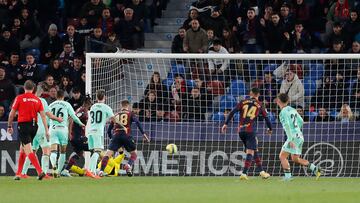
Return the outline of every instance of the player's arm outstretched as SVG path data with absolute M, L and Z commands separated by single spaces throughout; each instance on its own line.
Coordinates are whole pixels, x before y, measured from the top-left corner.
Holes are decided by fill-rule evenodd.
M 267 112 L 265 108 L 263 107 L 262 106 L 260 110 L 262 115 L 265 120 L 267 128 L 267 132 L 270 136 L 272 133 L 272 128 L 270 120 L 267 115 Z
M 228 124 L 231 120 L 235 114 L 236 113 L 240 111 L 239 105 L 237 105 L 237 106 L 233 108 L 227 117 L 224 124 L 221 129 L 221 131 L 224 135 L 226 132 L 227 126 Z
M 139 130 L 142 134 L 144 138 L 146 141 L 146 142 L 150 142 L 150 140 L 148 136 L 144 131 L 141 124 L 140 123 L 138 119 L 139 118 L 137 118 L 133 115 L 131 118 L 133 122 L 135 122 Z

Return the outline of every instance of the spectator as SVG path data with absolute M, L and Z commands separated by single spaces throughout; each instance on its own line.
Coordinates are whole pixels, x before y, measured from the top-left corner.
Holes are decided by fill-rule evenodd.
M 75 28 L 74 25 L 68 25 L 67 28 L 66 33 L 63 38 L 62 41 L 63 44 L 68 43 L 66 44 L 70 44 L 71 48 L 71 52 L 78 56 L 83 55 L 83 53 L 85 45 L 84 40 L 79 33 L 75 32 Z M 95 1 L 97 0 L 93 0 Z
M 198 20 L 192 20 L 191 23 L 191 28 L 187 30 L 184 40 L 183 46 L 184 50 L 184 52 L 191 53 L 206 53 L 208 48 L 208 44 L 206 31 L 204 29 L 200 28 L 200 25 Z
M 61 81 L 59 85 L 59 89 L 63 90 L 64 92 L 64 96 L 65 100 L 69 100 L 71 98 L 72 90 L 72 86 L 70 82 L 71 82 L 68 76 L 62 76 L 61 79 Z
M 213 42 L 215 38 L 214 33 L 215 32 L 211 29 L 209 29 L 205 32 L 207 32 L 208 46 L 209 47 L 213 45 Z
M 5 67 L 1 66 L 0 67 L 0 105 L 4 106 L 5 107 L 5 111 L 7 112 L 10 110 L 9 108 L 12 102 L 16 95 L 15 94 L 15 87 L 13 83 L 8 79 L 6 77 L 6 71 Z
M 148 16 L 148 12 L 146 7 L 144 3 L 145 2 L 143 2 L 139 0 L 131 0 L 130 3 L 125 4 L 126 7 L 129 8 L 133 9 L 134 13 L 134 19 L 138 21 L 142 24 L 144 24 L 146 18 L 147 20 Z
M 325 76 L 323 79 L 321 86 L 321 87 L 318 88 L 316 92 L 316 96 L 315 96 L 311 98 L 311 102 L 316 108 L 320 108 L 322 107 L 326 109 L 332 108 L 336 105 L 332 104 L 331 99 L 332 98 L 336 96 L 336 87 L 333 83 L 330 77 L 331 76 Z
M 316 122 L 329 122 L 334 121 L 334 118 L 330 116 L 329 115 L 326 109 L 327 108 L 320 107 L 322 108 L 319 108 L 318 114 L 316 118 L 315 119 Z
M 173 110 L 177 111 L 181 110 L 181 105 L 183 100 L 186 99 L 187 94 L 187 90 L 186 83 L 183 77 L 179 74 L 175 74 L 174 79 L 175 79 L 173 84 L 171 86 L 171 90 L 170 101 L 171 109 L 169 110 Z
M 102 11 L 102 15 L 97 24 L 97 27 L 100 28 L 101 28 L 103 35 L 106 36 L 109 34 L 107 33 L 112 33 L 113 31 L 114 20 L 111 16 L 111 12 L 109 8 L 104 8 Z
M 19 73 L 18 78 L 18 79 L 20 83 L 20 80 L 23 85 L 26 80 L 31 80 L 36 83 L 40 81 L 43 78 L 40 78 L 41 74 L 38 66 L 35 62 L 35 60 L 34 56 L 30 53 L 29 52 L 26 56 L 26 64 L 20 66 L 22 67 Z
M 263 19 L 259 20 L 256 15 L 255 10 L 254 8 L 249 8 L 247 12 L 247 18 L 248 19 L 244 20 L 240 17 L 237 19 L 238 23 L 237 31 L 239 35 L 238 37 L 241 44 L 243 44 L 243 52 L 246 53 L 261 53 L 263 48 L 262 46 L 263 44 L 263 27 L 265 24 L 265 20 Z
M 285 52 L 298 53 L 311 53 L 311 49 L 312 45 L 311 42 L 311 38 L 307 31 L 304 30 L 303 23 L 299 21 L 295 23 L 295 30 L 291 35 L 287 32 L 284 33 L 285 39 L 285 48 L 283 48 Z
M 285 69 L 286 71 L 284 76 L 284 80 L 282 82 L 280 89 L 280 93 L 284 93 L 288 94 L 289 98 L 289 104 L 292 106 L 304 106 L 304 87 L 301 81 L 296 73 L 298 68 L 294 65 L 290 65 L 290 67 L 288 70 L 286 66 L 282 65 L 275 70 L 274 73 L 277 77 L 282 76 L 281 72 Z
M 344 47 L 343 42 L 339 39 L 335 39 L 332 43 L 332 47 L 331 45 L 330 49 L 328 49 L 327 53 L 338 54 L 344 53 Z
M 240 51 L 240 47 L 239 43 L 237 39 L 233 33 L 229 28 L 224 28 L 222 32 L 222 36 L 221 41 L 222 39 L 222 44 L 226 50 L 230 53 L 239 53 Z M 210 45 L 209 46 L 210 48 Z
M 84 98 L 80 91 L 81 90 L 77 87 L 74 87 L 72 91 L 71 98 L 67 101 L 70 103 L 74 110 L 75 111 L 82 105 Z
M 302 118 L 304 122 L 309 122 L 310 120 L 308 116 L 304 115 L 304 110 L 302 106 L 297 106 L 296 109 L 299 114 Z
M 56 84 L 59 84 L 61 80 L 62 77 L 66 74 L 65 71 L 61 68 L 60 63 L 58 59 L 55 59 L 51 61 L 49 67 L 47 69 L 46 73 L 47 75 L 51 75 L 54 79 Z M 67 74 L 70 74 L 69 71 Z
M 91 46 L 90 51 L 96 53 L 101 53 L 103 50 L 103 43 L 105 42 L 105 38 L 103 36 L 102 29 L 100 28 L 96 28 L 93 30 L 93 34 L 89 37 L 94 41 L 91 41 Z
M 80 93 L 83 95 L 85 95 L 86 91 L 86 74 L 84 70 L 81 74 L 81 78 L 80 82 L 78 86 L 80 90 Z
M 159 103 L 165 104 L 169 101 L 167 100 L 169 96 L 167 87 L 161 83 L 161 79 L 160 74 L 159 72 L 154 72 L 151 77 L 150 81 L 145 90 L 144 93 L 145 96 L 148 95 L 149 91 L 153 90 L 156 94 L 156 98 L 158 99 Z
M 77 26 L 77 31 L 80 35 L 82 37 L 88 36 L 93 32 L 93 28 L 88 24 L 87 18 L 83 17 L 80 19 L 80 23 L 78 27 Z
M 183 120 L 199 122 L 205 120 L 206 106 L 206 99 L 201 95 L 200 90 L 200 89 L 196 87 L 191 90 L 191 93 L 185 101 L 183 107 L 183 117 L 182 115 Z
M 109 35 L 108 36 L 106 40 L 106 44 L 110 45 L 108 46 L 104 46 L 103 48 L 103 52 L 108 53 L 114 53 L 118 51 L 119 49 L 120 51 L 121 45 L 119 39 L 117 37 L 116 33 L 112 32 L 107 34 Z
M 11 35 L 14 37 L 16 38 L 14 39 L 20 40 L 22 37 L 23 30 L 21 22 L 19 17 L 15 17 L 13 20 L 13 24 L 9 26 L 11 31 Z
M 231 20 L 229 23 L 230 24 L 233 26 L 233 31 L 237 32 L 237 27 L 238 21 L 236 20 L 240 17 L 241 19 L 245 19 L 247 16 L 247 12 L 249 7 L 249 2 L 246 0 L 235 0 L 233 9 L 232 10 L 231 14 L 230 14 L 232 19 Z
M 350 89 L 351 91 L 350 95 L 351 103 L 351 107 L 356 109 L 354 110 L 356 111 L 360 111 L 360 78 L 360 67 L 357 71 L 357 78 L 354 80 L 352 85 Z
M 198 20 L 200 25 L 201 24 L 202 24 L 200 19 L 199 18 L 199 14 L 197 9 L 195 8 L 193 8 L 189 10 L 189 14 L 187 19 L 184 22 L 182 27 L 186 30 L 190 29 L 191 28 L 191 24 L 192 20 Z
M 350 19 L 346 21 L 343 31 L 348 34 L 350 41 L 353 41 L 358 33 L 360 33 L 360 19 L 358 15 L 358 11 L 354 10 L 353 9 L 350 13 Z
M 294 6 L 294 16 L 298 21 L 302 21 L 306 27 L 307 24 L 308 25 L 310 18 L 310 7 L 306 4 L 304 0 L 296 0 L 296 2 Z
M 2 35 L 0 39 L 0 51 L 2 51 L 4 52 L 6 57 L 9 57 L 9 54 L 12 52 L 18 52 L 19 54 L 20 49 L 19 42 L 14 38 L 16 37 L 12 37 L 12 35 L 9 29 L 5 28 L 2 31 Z
M 42 39 L 40 44 L 41 60 L 42 63 L 47 64 L 52 60 L 61 52 L 62 48 L 61 38 L 58 35 L 57 30 L 57 26 L 54 24 L 49 25 L 48 34 Z
M 337 122 L 338 121 L 342 121 L 340 122 L 344 123 L 351 121 L 355 121 L 356 120 L 356 116 L 353 113 L 349 105 L 347 104 L 343 104 L 340 111 L 336 117 Z
M 146 98 L 142 99 L 140 102 L 140 110 L 141 108 L 140 116 L 141 114 L 144 118 L 144 121 L 148 122 L 151 121 L 156 121 L 157 118 L 156 117 L 157 106 L 159 103 L 158 104 L 158 99 L 154 90 L 150 90 L 146 96 Z
M 332 46 L 335 41 L 339 41 L 342 42 L 342 43 L 345 48 L 349 48 L 350 46 L 350 41 L 349 41 L 347 33 L 345 33 L 342 26 L 339 22 L 335 22 L 334 24 L 333 31 L 330 35 L 328 39 L 327 44 L 329 48 Z
M 223 16 L 221 16 L 221 12 L 219 7 L 215 7 L 212 11 L 210 17 L 211 18 L 206 18 L 201 26 L 206 30 L 208 29 L 212 29 L 214 32 L 215 37 L 220 38 L 222 35 L 223 29 L 228 26 L 227 22 Z
M 19 74 L 22 68 L 19 62 L 19 58 L 20 58 L 19 54 L 16 52 L 12 52 L 10 55 L 10 59 L 8 64 L 6 66 L 6 77 L 16 85 L 21 85 L 25 83 L 20 83 L 18 80 L 18 72 Z
M 140 104 L 138 102 L 134 102 L 136 103 L 133 103 L 132 108 L 133 109 L 131 109 L 133 114 L 137 116 L 139 119 L 140 120 L 144 120 L 140 118 L 140 113 L 141 109 L 140 108 Z
M 74 55 L 74 51 L 73 53 L 72 47 L 70 42 L 65 42 L 63 46 L 63 50 L 60 54 L 58 58 L 59 62 L 60 62 L 60 66 L 64 71 L 67 75 L 69 73 L 70 75 L 70 70 L 73 65 Z
M 332 5 L 331 5 L 327 15 L 327 19 L 330 23 L 333 22 L 345 22 L 349 17 L 349 13 L 350 15 L 349 9 L 348 0 L 337 0 L 337 1 L 332 3 Z
M 266 25 L 265 32 L 264 48 L 266 53 L 281 53 L 285 39 L 284 34 L 285 30 L 283 26 L 280 22 L 280 18 L 279 14 L 275 13 L 274 12 L 271 16 L 271 21 Z
M 348 101 L 349 94 L 348 91 L 348 85 L 349 85 L 346 81 L 343 74 L 345 72 L 343 71 L 338 70 L 335 78 L 334 84 L 336 92 L 336 93 L 335 97 L 332 97 L 337 105 L 334 107 L 339 108 L 341 107 L 339 106 L 343 103 L 347 103 Z
M 172 46 L 171 49 L 172 53 L 184 53 L 183 44 L 184 39 L 186 34 L 186 31 L 184 27 L 180 27 L 178 30 L 178 33 L 174 38 L 172 42 Z
M 290 8 L 288 4 L 284 3 L 281 7 L 280 10 L 281 20 L 281 24 L 285 25 L 284 26 L 285 31 L 289 33 L 293 30 L 295 21 L 293 17 L 290 13 Z
M 96 27 L 97 21 L 101 16 L 102 12 L 105 7 L 105 5 L 99 0 L 90 0 L 90 2 L 85 3 L 81 9 L 80 14 L 80 16 L 83 16 L 87 18 L 89 23 L 91 27 Z
M 39 24 L 30 13 L 30 11 L 26 8 L 25 8 L 21 10 L 20 21 L 21 19 L 22 31 L 22 35 L 20 43 L 20 48 L 23 50 L 29 48 L 38 48 L 40 44 L 40 37 L 39 39 L 40 33 L 40 28 Z
M 270 110 L 274 110 L 276 107 L 275 99 L 278 92 L 279 92 L 280 86 L 273 77 L 272 73 L 270 72 L 266 72 L 264 75 L 264 81 L 260 88 L 261 92 L 260 101 L 262 101 L 265 105 L 266 107 L 272 109 Z
M 157 105 L 156 116 L 156 121 L 159 122 L 169 122 L 170 120 L 166 115 L 166 111 L 167 111 L 166 107 L 163 105 Z
M 359 54 L 360 52 L 360 43 L 358 41 L 354 41 L 352 44 L 352 46 L 350 50 L 349 49 L 349 53 Z
M 41 97 L 43 98 L 47 98 L 49 96 L 49 92 L 51 88 L 56 86 L 55 82 L 54 84 L 54 78 L 50 75 L 48 75 L 46 76 L 44 81 L 40 82 L 39 83 L 37 87 L 37 89 L 41 91 L 42 92 Z
M 135 19 L 134 18 L 134 13 L 133 9 L 127 7 L 124 11 L 124 19 L 120 19 L 120 21 L 115 25 L 114 29 L 115 33 L 119 36 L 121 46 L 126 49 L 133 50 L 137 49 L 141 46 L 140 42 L 141 36 L 142 31 L 143 33 L 142 27 L 139 22 Z
M 213 80 L 226 80 L 224 77 L 223 79 L 224 75 L 227 76 L 229 75 L 223 72 L 228 71 L 229 67 L 229 60 L 227 59 L 208 59 L 208 67 L 210 72 L 213 76 Z M 213 41 L 213 46 L 209 48 L 209 54 L 229 54 L 227 50 L 221 45 L 221 41 L 217 39 Z
M 203 97 L 204 95 L 204 98 L 206 102 L 206 107 L 211 107 L 213 102 L 213 96 L 209 90 L 209 88 L 208 90 L 204 81 L 203 81 L 199 78 L 198 78 L 194 80 L 195 84 L 195 87 L 193 88 L 198 88 L 200 91 L 200 93 Z
M 57 86 L 53 86 L 55 87 L 51 87 L 49 91 L 49 96 L 45 99 L 49 105 L 53 102 L 57 100 L 57 97 L 56 99 L 58 89 Z
M 7 113 L 5 111 L 5 107 L 4 106 L 0 104 L 0 121 L 7 121 L 8 120 Z

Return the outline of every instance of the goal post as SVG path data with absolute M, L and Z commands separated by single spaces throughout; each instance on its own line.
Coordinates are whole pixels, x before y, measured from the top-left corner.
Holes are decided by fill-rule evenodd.
M 355 54 L 169 54 L 147 53 L 86 53 L 86 92 L 94 96 L 97 89 L 105 89 L 107 98 L 106 103 L 112 107 L 115 112 L 119 110 L 120 100 L 128 99 L 133 106 L 133 111 L 137 114 L 145 130 L 152 138 L 151 144 L 144 143 L 138 130 L 133 126 L 132 133 L 137 144 L 138 156 L 134 168 L 134 175 L 160 176 L 164 175 L 187 176 L 238 176 L 243 169 L 245 156 L 244 147 L 237 134 L 241 114 L 235 114 L 225 136 L 219 132 L 230 110 L 241 100 L 248 97 L 251 87 L 258 87 L 261 92 L 260 100 L 266 108 L 274 130 L 272 136 L 266 136 L 263 118 L 259 118 L 256 128 L 259 148 L 263 162 L 263 168 L 276 177 L 282 173 L 278 156 L 285 139 L 284 132 L 278 120 L 279 110 L 274 101 L 276 95 L 280 92 L 287 93 L 291 100 L 290 105 L 296 108 L 305 121 L 303 128 L 305 142 L 303 146 L 302 156 L 323 168 L 325 176 L 338 177 L 360 177 L 360 123 L 359 119 L 360 107 L 360 56 Z M 175 143 L 180 151 L 174 155 L 169 155 L 165 148 L 170 143 Z M 293 174 L 304 176 L 309 175 L 304 168 L 292 165 Z M 250 174 L 257 175 L 255 167 L 251 167 Z

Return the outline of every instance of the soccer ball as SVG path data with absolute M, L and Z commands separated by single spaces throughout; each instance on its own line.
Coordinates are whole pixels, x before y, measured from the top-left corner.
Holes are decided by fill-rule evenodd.
M 178 149 L 176 145 L 174 144 L 168 144 L 166 147 L 167 152 L 170 154 L 176 154 L 178 151 Z

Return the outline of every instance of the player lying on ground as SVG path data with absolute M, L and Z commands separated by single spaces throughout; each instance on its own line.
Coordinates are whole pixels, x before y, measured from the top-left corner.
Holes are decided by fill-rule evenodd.
M 88 140 L 86 136 L 85 135 L 85 129 L 80 125 L 71 121 L 70 122 L 70 144 L 71 144 L 73 148 L 73 152 L 70 156 L 68 160 L 68 163 L 65 168 L 61 173 L 62 177 L 63 176 L 71 177 L 69 170 L 80 175 L 85 175 L 94 178 L 96 177 L 89 171 L 90 170 L 84 169 L 76 165 L 76 162 L 82 157 L 84 157 L 84 151 L 89 151 L 88 146 Z M 88 112 L 92 104 L 91 99 L 88 95 L 84 101 L 82 106 L 76 111 L 76 115 L 82 123 L 87 123 L 88 117 Z
M 104 170 L 104 174 L 105 173 L 110 176 L 118 176 L 120 171 L 121 162 L 122 162 L 125 156 L 124 152 L 122 148 L 120 148 L 119 153 L 119 155 L 114 158 L 112 157 L 109 158 L 108 163 Z M 103 162 L 99 162 L 98 167 L 99 171 L 101 168 L 101 163 Z
M 108 163 L 110 157 L 112 157 L 117 150 L 121 147 L 125 147 L 126 151 L 130 152 L 130 158 L 128 164 L 124 165 L 124 169 L 129 177 L 133 175 L 132 172 L 132 167 L 137 157 L 136 145 L 131 134 L 131 126 L 132 122 L 135 122 L 138 128 L 147 142 L 151 142 L 148 137 L 143 130 L 140 123 L 130 110 L 130 102 L 126 100 L 121 101 L 121 108 L 120 112 L 115 115 L 114 121 L 109 126 L 110 130 L 113 129 L 113 134 L 107 151 L 101 162 L 101 166 L 99 176 L 108 175 L 104 171 Z
M 36 134 L 38 126 L 37 125 L 37 116 L 39 112 L 45 131 L 45 135 L 47 140 L 49 140 L 49 132 L 47 126 L 46 115 L 45 115 L 43 106 L 39 98 L 32 94 L 35 88 L 35 84 L 31 80 L 27 80 L 24 84 L 25 93 L 17 96 L 14 101 L 9 115 L 7 132 L 12 135 L 13 129 L 12 125 L 17 111 L 18 113 L 18 128 L 20 144 L 20 153 L 18 161 L 18 168 L 14 180 L 20 180 L 20 178 L 23 167 L 26 157 L 28 157 L 35 168 L 38 174 L 38 180 L 42 180 L 46 175 L 42 170 L 35 154 L 32 150 L 32 146 L 31 144 Z
M 37 132 L 32 142 L 32 149 L 35 155 L 40 146 L 42 150 L 41 165 L 42 169 L 45 174 L 47 174 L 49 167 L 50 146 L 50 142 L 46 139 L 44 126 L 42 122 L 40 114 L 38 113 L 37 123 L 38 127 Z M 40 97 L 43 92 L 40 88 L 36 91 L 36 96 L 39 97 L 44 108 L 44 112 L 47 117 L 47 121 L 50 119 L 55 120 L 59 122 L 63 122 L 62 118 L 54 116 L 50 111 L 49 107 L 46 100 L 45 99 Z M 21 175 L 21 178 L 28 178 L 27 173 L 28 169 L 30 166 L 30 161 L 28 157 L 27 157 L 25 161 Z M 49 178 L 51 177 L 47 175 L 43 178 Z
M 64 166 L 66 158 L 66 149 L 68 142 L 68 138 L 69 132 L 68 128 L 69 124 L 69 115 L 73 119 L 75 123 L 79 124 L 80 126 L 85 127 L 85 126 L 79 119 L 76 115 L 72 107 L 68 102 L 64 101 L 64 90 L 58 90 L 57 95 L 57 100 L 51 104 L 49 106 L 53 114 L 58 117 L 60 117 L 64 120 L 61 122 L 50 120 L 50 134 L 51 152 L 50 159 L 53 169 L 53 173 L 54 177 L 58 177 L 58 175 L 62 170 Z M 58 162 L 56 162 L 57 158 L 57 150 L 59 145 L 60 147 L 60 153 L 59 157 Z
M 288 160 L 288 156 L 291 155 L 292 161 L 308 168 L 312 173 L 316 175 L 316 180 L 321 176 L 320 168 L 311 163 L 307 160 L 300 158 L 302 151 L 302 147 L 304 140 L 303 134 L 301 130 L 303 124 L 303 120 L 296 110 L 288 105 L 289 101 L 288 95 L 284 93 L 280 93 L 277 97 L 276 102 L 279 107 L 280 107 L 281 111 L 279 117 L 281 123 L 286 133 L 287 139 L 282 148 L 279 156 L 283 170 L 284 170 L 285 176 L 283 179 L 284 181 L 288 181 L 292 180 L 292 175 L 290 171 L 290 166 Z
M 100 155 L 104 149 L 104 131 L 106 123 L 109 119 L 113 120 L 114 114 L 112 109 L 107 105 L 105 103 L 106 96 L 105 95 L 105 90 L 101 89 L 96 91 L 96 96 L 97 102 L 91 106 L 89 114 L 90 118 L 89 123 L 90 121 L 90 126 L 86 133 L 87 133 L 89 149 L 92 153 L 89 166 L 89 170 L 96 176 L 96 170 L 98 162 Z
M 254 159 L 257 167 L 256 169 L 259 173 L 262 178 L 266 179 L 270 177 L 270 174 L 269 174 L 263 170 L 261 158 L 260 154 L 257 148 L 257 144 L 258 144 L 256 136 L 256 120 L 260 113 L 264 118 L 266 122 L 268 134 L 271 134 L 272 130 L 270 120 L 268 119 L 266 110 L 262 107 L 258 99 L 260 95 L 260 90 L 257 88 L 252 88 L 250 92 L 250 99 L 246 99 L 241 101 L 230 113 L 226 119 L 225 123 L 221 129 L 222 133 L 226 133 L 227 126 L 233 117 L 235 113 L 240 112 L 240 121 L 238 130 L 240 139 L 241 139 L 245 147 L 246 153 L 246 157 L 245 164 L 244 168 L 240 177 L 241 180 L 248 180 L 247 174 L 250 167 L 253 159 Z

